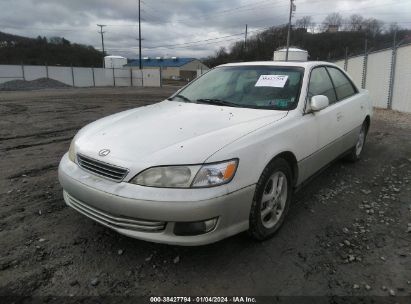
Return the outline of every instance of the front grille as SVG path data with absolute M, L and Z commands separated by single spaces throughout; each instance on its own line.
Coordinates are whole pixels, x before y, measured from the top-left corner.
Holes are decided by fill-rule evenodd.
M 102 162 L 80 154 L 78 153 L 77 158 L 79 166 L 86 170 L 95 174 L 109 179 L 117 182 L 121 182 L 128 173 L 127 169 L 116 166 Z
M 152 232 L 156 232 L 164 230 L 166 223 L 162 221 L 152 221 L 135 219 L 124 217 L 112 215 L 92 207 L 76 199 L 70 195 L 66 191 L 65 193 L 66 201 L 68 205 L 77 211 L 90 218 L 102 224 L 111 228 L 117 228 L 137 231 Z

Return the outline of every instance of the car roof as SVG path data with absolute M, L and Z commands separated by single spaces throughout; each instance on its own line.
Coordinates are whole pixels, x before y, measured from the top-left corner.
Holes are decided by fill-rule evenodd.
M 337 66 L 334 64 L 329 62 L 321 61 L 257 61 L 253 62 L 243 62 L 231 63 L 220 65 L 219 66 L 219 67 L 230 66 L 276 66 L 293 67 L 297 67 L 310 68 L 314 66 L 321 65 L 328 65 Z

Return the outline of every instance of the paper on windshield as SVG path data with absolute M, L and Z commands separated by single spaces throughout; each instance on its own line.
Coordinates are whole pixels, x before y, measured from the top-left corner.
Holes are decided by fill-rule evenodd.
M 286 75 L 261 75 L 255 85 L 255 87 L 272 87 L 283 88 L 288 78 L 288 76 Z

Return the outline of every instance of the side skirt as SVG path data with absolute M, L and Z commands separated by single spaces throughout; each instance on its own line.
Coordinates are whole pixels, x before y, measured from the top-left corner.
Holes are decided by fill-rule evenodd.
M 294 187 L 294 192 L 298 192 L 317 177 L 324 171 L 332 165 L 343 158 L 350 153 L 350 152 L 352 148 L 349 149 L 342 153 L 333 160 L 322 167 L 310 176 L 305 180 L 298 185 L 299 186 Z

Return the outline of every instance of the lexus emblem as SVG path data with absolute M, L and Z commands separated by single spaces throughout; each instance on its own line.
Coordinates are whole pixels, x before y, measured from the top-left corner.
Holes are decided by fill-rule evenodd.
M 110 150 L 108 149 L 103 149 L 101 150 L 100 150 L 98 154 L 100 154 L 98 155 L 103 157 L 106 156 L 110 153 Z

